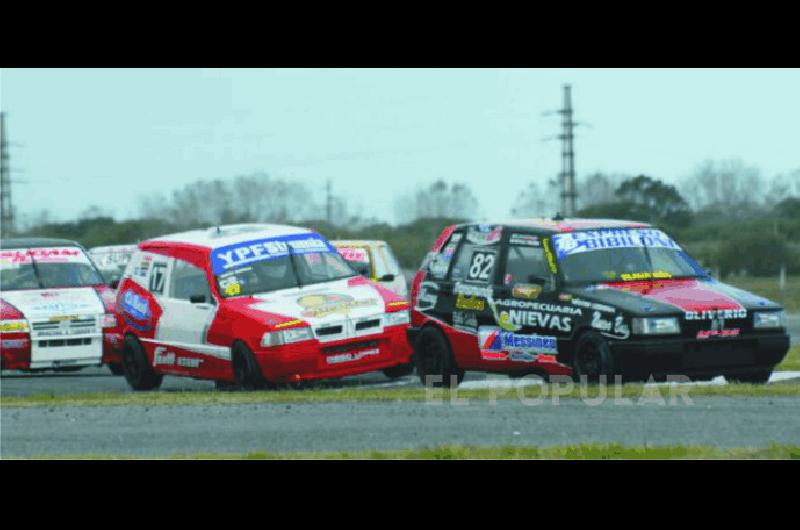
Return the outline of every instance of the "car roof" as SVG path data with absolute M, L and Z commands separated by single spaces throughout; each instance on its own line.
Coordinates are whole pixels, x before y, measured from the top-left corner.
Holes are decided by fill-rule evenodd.
M 596 229 L 613 228 L 648 228 L 652 225 L 643 222 L 627 220 L 601 219 L 575 218 L 560 219 L 538 218 L 530 218 L 528 219 L 508 219 L 495 222 L 467 223 L 459 226 L 472 226 L 477 224 L 493 226 L 500 225 L 507 227 L 532 228 L 552 233 L 567 232 Z
M 295 226 L 271 224 L 236 224 L 234 225 L 222 225 L 201 229 L 165 235 L 150 239 L 139 244 L 141 248 L 164 246 L 175 243 L 212 249 L 246 241 L 290 235 L 308 233 L 314 233 L 309 229 Z
M 92 247 L 88 249 L 89 253 L 93 253 L 106 251 L 113 250 L 125 250 L 129 249 L 134 250 L 137 248 L 137 244 L 126 244 L 124 245 L 113 245 Z
M 334 247 L 343 246 L 368 247 L 369 246 L 379 246 L 386 245 L 386 242 L 382 240 L 331 240 L 330 242 Z
M 0 240 L 0 248 L 31 248 L 54 247 L 59 247 L 72 246 L 82 248 L 82 245 L 75 241 L 63 239 L 49 238 L 9 238 Z

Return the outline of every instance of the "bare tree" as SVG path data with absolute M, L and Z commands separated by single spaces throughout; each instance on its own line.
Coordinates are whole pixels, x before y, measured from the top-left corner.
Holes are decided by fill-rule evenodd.
M 734 205 L 738 208 L 748 209 L 762 201 L 764 197 L 764 183 L 758 167 L 748 165 L 740 159 L 729 159 L 721 161 L 707 160 L 701 163 L 694 172 L 682 185 L 683 196 L 687 197 L 695 210 L 722 205 L 729 207 Z
M 460 183 L 449 185 L 442 180 L 437 180 L 429 186 L 399 197 L 395 199 L 394 204 L 395 213 L 401 223 L 409 223 L 417 219 L 428 218 L 453 218 L 472 219 L 478 217 L 478 202 L 471 190 L 466 184 Z

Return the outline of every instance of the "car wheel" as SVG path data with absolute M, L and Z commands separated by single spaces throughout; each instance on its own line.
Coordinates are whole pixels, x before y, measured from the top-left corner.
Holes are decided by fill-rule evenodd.
M 388 368 L 382 370 L 384 375 L 389 378 L 394 379 L 410 375 L 414 372 L 415 367 L 413 361 L 407 363 L 398 365 Z
M 585 378 L 590 382 L 599 382 L 601 376 L 605 376 L 607 384 L 613 382 L 614 368 L 612 355 L 607 342 L 599 333 L 593 332 L 588 332 L 581 336 L 576 344 L 573 359 L 573 368 L 575 376 L 579 382 Z
M 245 344 L 241 342 L 236 342 L 232 349 L 232 367 L 236 386 L 244 390 L 258 390 L 266 388 L 268 384 L 256 359 L 251 349 Z
M 725 376 L 726 382 L 757 384 L 763 384 L 767 383 L 772 373 L 772 370 L 760 370 L 751 372 L 727 375 Z
M 133 390 L 142 391 L 157 389 L 162 384 L 163 375 L 156 373 L 150 365 L 146 353 L 138 340 L 131 335 L 126 335 L 122 357 L 123 359 L 122 364 L 125 377 L 129 385 Z
M 124 369 L 122 363 L 109 363 L 108 365 L 109 369 L 113 375 L 117 376 L 121 376 L 124 375 Z
M 423 385 L 437 387 L 449 386 L 454 387 L 461 383 L 464 377 L 464 370 L 460 369 L 457 365 L 448 341 L 442 333 L 435 327 L 427 327 L 421 331 L 415 343 L 415 355 L 417 372 Z M 430 375 L 434 380 L 428 380 Z

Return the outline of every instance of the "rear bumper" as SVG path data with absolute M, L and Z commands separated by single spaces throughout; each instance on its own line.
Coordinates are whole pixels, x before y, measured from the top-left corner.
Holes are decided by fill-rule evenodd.
M 383 333 L 351 339 L 322 343 L 314 341 L 253 351 L 266 379 L 277 383 L 294 382 L 350 376 L 383 369 L 409 362 L 413 352 L 406 338 L 405 325 L 385 329 Z
M 680 338 L 668 338 L 611 342 L 610 345 L 617 373 L 639 377 L 685 374 L 696 376 L 706 376 L 750 372 L 758 370 L 769 370 L 782 361 L 789 349 L 789 335 L 776 333 L 768 335 L 754 335 L 738 337 L 734 339 L 715 339 L 700 340 Z

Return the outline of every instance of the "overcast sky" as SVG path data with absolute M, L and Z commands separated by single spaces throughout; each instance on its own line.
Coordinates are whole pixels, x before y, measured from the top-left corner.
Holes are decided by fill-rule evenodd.
M 515 196 L 532 180 L 543 184 L 560 170 L 560 143 L 542 139 L 559 133 L 559 116 L 541 114 L 560 107 L 563 83 L 572 83 L 575 119 L 592 125 L 576 131 L 576 169 L 579 176 L 595 171 L 650 175 L 673 183 L 685 177 L 704 159 L 739 158 L 760 168 L 766 177 L 800 168 L 800 70 L 618 69 L 333 69 L 185 70 L 163 69 L 82 70 L 68 69 L 5 69 L 0 72 L 0 107 L 6 112 L 9 137 L 13 172 L 13 200 L 20 214 L 47 209 L 57 219 L 68 220 L 95 203 L 120 218 L 136 216 L 137 198 L 153 192 L 168 192 L 199 179 L 225 179 L 259 170 L 310 186 L 320 201 L 325 181 L 332 178 L 335 190 L 366 215 L 394 221 L 393 197 L 440 178 L 468 183 L 481 203 L 480 217 L 507 217 Z

